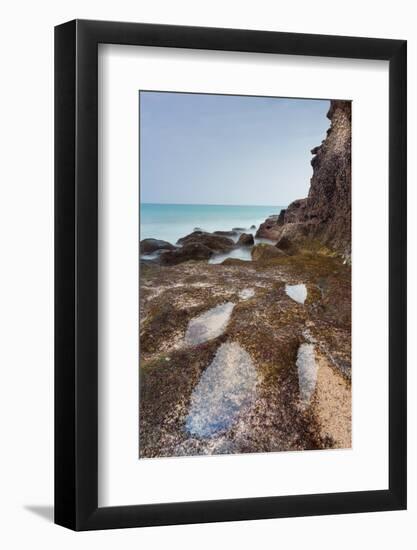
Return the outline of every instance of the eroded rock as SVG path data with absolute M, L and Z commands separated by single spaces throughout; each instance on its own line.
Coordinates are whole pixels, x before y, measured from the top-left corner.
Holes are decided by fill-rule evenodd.
M 177 244 L 185 246 L 186 245 L 195 244 L 202 245 L 210 249 L 214 252 L 220 252 L 225 251 L 234 247 L 234 241 L 227 237 L 216 234 L 199 231 L 194 231 L 194 232 L 178 240 Z
M 190 242 L 180 248 L 169 251 L 163 251 L 159 257 L 159 262 L 163 265 L 177 265 L 177 264 L 192 260 L 196 261 L 207 260 L 213 255 L 213 250 L 203 244 L 196 242 Z
M 157 251 L 162 250 L 174 250 L 177 248 L 169 242 L 162 240 L 149 238 L 147 239 L 143 239 L 140 243 L 140 254 L 151 254 Z
M 237 242 L 237 246 L 250 246 L 254 245 L 254 239 L 252 234 L 242 233 L 239 238 Z
M 284 252 L 272 245 L 264 243 L 259 243 L 253 247 L 252 252 L 251 251 L 253 261 L 258 261 L 271 259 L 286 256 L 285 252 Z

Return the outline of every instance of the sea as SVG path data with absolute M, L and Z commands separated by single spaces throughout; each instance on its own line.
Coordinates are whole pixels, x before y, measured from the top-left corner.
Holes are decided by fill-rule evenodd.
M 269 205 L 265 206 L 232 205 L 166 204 L 160 204 L 142 203 L 140 207 L 140 239 L 152 238 L 164 240 L 174 244 L 181 238 L 198 229 L 209 232 L 218 231 L 229 231 L 235 228 L 243 229 L 247 232 L 255 234 L 256 230 L 250 228 L 253 224 L 257 228 L 268 216 L 278 214 L 284 206 Z

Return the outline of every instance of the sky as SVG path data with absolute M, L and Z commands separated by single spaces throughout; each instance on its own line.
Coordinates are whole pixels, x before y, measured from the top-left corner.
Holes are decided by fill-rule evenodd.
M 148 203 L 250 205 L 276 205 L 285 206 L 294 200 L 307 196 L 312 173 L 311 160 L 311 149 L 321 143 L 331 122 L 325 117 L 329 107 L 329 100 L 318 100 L 159 92 L 140 92 L 140 172 L 141 202 Z

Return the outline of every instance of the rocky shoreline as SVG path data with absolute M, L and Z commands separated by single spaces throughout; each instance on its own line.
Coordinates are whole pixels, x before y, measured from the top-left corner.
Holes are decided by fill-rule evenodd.
M 188 260 L 175 265 L 154 260 L 145 261 L 141 268 L 140 314 L 140 457 L 280 451 L 350 447 L 351 434 L 350 355 L 350 266 L 329 250 L 312 241 L 310 249 L 284 252 L 273 244 L 261 243 L 252 246 L 252 262 L 229 258 L 218 264 L 209 264 L 207 260 Z M 200 381 L 212 364 L 221 346 L 226 344 L 236 345 L 250 356 L 256 375 L 253 390 L 248 401 L 239 395 L 225 393 L 220 386 L 211 390 L 217 404 L 195 413 L 199 421 L 223 426 L 209 436 L 190 432 L 187 426 L 193 425 L 190 415 Z M 304 403 L 297 360 L 299 350 L 304 343 L 313 346 L 316 379 L 308 404 Z M 245 401 L 233 414 L 234 422 L 225 428 L 224 419 L 216 418 L 216 409 L 226 400 Z M 232 304 L 230 316 L 218 334 L 209 313 L 228 304 Z M 207 326 L 207 335 L 194 342 L 189 336 L 190 329 L 201 316 Z M 304 286 L 306 297 L 302 303 L 291 296 L 289 289 Z M 196 250 L 200 245 L 195 234 L 184 246 Z M 201 246 L 214 245 L 203 234 Z
M 350 179 L 346 120 L 350 120 L 350 106 L 345 102 L 332 102 L 328 117 L 332 122 L 326 140 L 313 151 L 313 174 L 309 197 L 298 201 L 258 227 L 223 229 L 210 233 L 198 228 L 175 243 L 146 238 L 140 244 L 140 380 L 139 457 L 144 458 L 173 456 L 347 448 L 351 447 L 351 278 L 350 255 Z M 348 183 L 349 205 L 325 210 L 323 204 L 341 194 Z M 233 255 L 244 249 L 246 261 Z M 330 193 L 330 179 L 335 189 Z

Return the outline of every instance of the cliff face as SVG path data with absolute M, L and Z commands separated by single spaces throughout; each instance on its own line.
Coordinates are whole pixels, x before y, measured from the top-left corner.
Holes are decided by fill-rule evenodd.
M 327 115 L 331 122 L 326 138 L 320 146 L 316 147 L 311 151 L 314 156 L 311 162 L 313 169 L 309 193 L 307 198 L 297 200 L 292 203 L 277 216 L 273 216 L 264 222 L 259 228 L 256 236 L 278 240 L 284 237 L 296 242 L 312 238 L 318 240 L 346 257 L 350 257 L 351 253 L 351 102 L 347 101 L 332 100 Z

